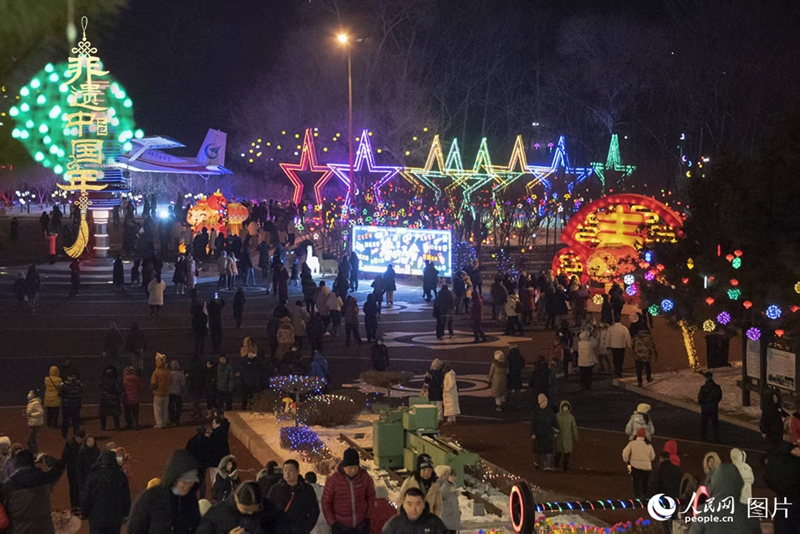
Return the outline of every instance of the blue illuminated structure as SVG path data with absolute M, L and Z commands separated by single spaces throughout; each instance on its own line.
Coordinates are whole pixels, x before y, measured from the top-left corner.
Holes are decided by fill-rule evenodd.
M 528 171 L 535 176 L 525 187 L 529 195 L 533 187 L 539 183 L 544 186 L 546 199 L 550 197 L 550 192 L 553 187 L 552 181 L 549 177 L 562 171 L 566 177 L 567 175 L 576 177 L 570 182 L 568 182 L 568 190 L 571 194 L 574 188 L 582 182 L 593 173 L 592 167 L 573 167 L 571 166 L 564 136 L 560 136 L 556 147 L 553 153 L 553 158 L 550 166 L 534 165 L 527 165 Z
M 376 165 L 370 139 L 369 131 L 365 129 L 361 134 L 357 151 L 353 165 L 353 172 L 360 172 L 366 162 L 367 170 L 371 173 L 381 173 L 384 175 L 375 183 L 374 190 L 377 199 L 380 201 L 380 188 L 384 186 L 398 175 L 403 168 L 402 166 Z M 350 164 L 329 163 L 328 166 L 333 172 L 343 183 L 348 184 L 350 180 L 349 176 Z M 345 199 L 345 206 L 349 206 L 352 201 L 349 190 Z M 355 185 L 352 189 L 355 191 Z

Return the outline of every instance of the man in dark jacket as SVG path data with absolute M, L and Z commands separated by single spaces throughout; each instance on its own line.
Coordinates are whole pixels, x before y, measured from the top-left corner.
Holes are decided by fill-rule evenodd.
M 212 465 L 209 460 L 211 456 L 212 450 L 210 435 L 205 425 L 200 425 L 196 427 L 196 435 L 189 439 L 185 448 L 192 456 L 195 460 L 198 468 L 198 475 L 200 479 L 200 484 L 198 490 L 201 499 L 206 497 L 206 470 Z
M 360 468 L 358 451 L 352 447 L 344 451 L 343 459 L 337 469 L 327 480 L 322 497 L 322 506 L 326 521 L 331 527 L 332 534 L 370 534 L 370 513 L 373 508 L 375 500 L 375 490 L 372 478 L 366 471 Z
M 267 498 L 271 506 L 269 513 L 272 520 L 274 534 L 309 534 L 316 524 L 320 512 L 315 492 L 311 486 L 307 485 L 299 475 L 299 464 L 296 460 L 290 459 L 283 463 L 283 479 L 272 487 L 269 492 Z
M 211 421 L 212 431 L 210 438 L 210 454 L 208 460 L 211 484 L 216 480 L 217 467 L 224 457 L 230 455 L 229 438 L 230 423 L 225 417 L 217 416 Z
M 445 328 L 447 327 L 451 339 L 453 335 L 453 314 L 455 310 L 455 301 L 452 292 L 449 290 L 447 285 L 443 285 L 436 298 L 434 305 L 434 312 L 437 320 L 436 329 L 436 335 L 438 339 L 443 339 Z
M 701 440 L 707 441 L 707 430 L 710 423 L 712 429 L 712 440 L 716 443 L 720 443 L 719 428 L 719 413 L 718 406 L 722 399 L 722 391 L 719 385 L 714 382 L 713 375 L 710 371 L 705 373 L 706 382 L 700 389 L 698 395 L 698 403 L 701 408 Z
M 426 265 L 423 271 L 423 298 L 428 302 L 430 302 L 432 298 L 436 298 L 436 289 L 438 282 L 438 271 L 430 260 L 426 260 Z
M 191 534 L 195 532 L 200 521 L 200 514 L 195 489 L 199 481 L 197 465 L 190 453 L 184 450 L 176 450 L 171 454 L 160 483 L 144 491 L 134 503 L 128 523 L 128 534 Z
M 86 437 L 85 431 L 81 430 L 77 432 L 73 432 L 73 436 L 65 441 L 65 445 L 61 457 L 66 469 L 68 478 L 70 505 L 73 511 L 78 510 L 80 506 L 80 479 L 79 472 L 78 455 L 80 448 Z
M 96 466 L 81 489 L 81 515 L 89 520 L 91 534 L 115 533 L 120 531 L 123 520 L 130 513 L 131 499 L 128 478 L 116 461 L 116 455 L 114 451 L 102 451 Z
M 27 450 L 21 450 L 14 457 L 15 471 L 3 487 L 4 503 L 9 520 L 14 533 L 28 534 L 54 534 L 54 528 L 51 516 L 51 505 L 50 494 L 53 486 L 59 479 L 63 473 L 63 463 L 47 455 L 43 460 L 45 466 L 50 466 L 47 471 L 37 468 L 33 454 Z
M 360 267 L 360 261 L 355 251 L 353 251 L 350 256 L 349 260 L 350 268 L 350 287 L 351 291 L 358 291 L 358 282 Z
M 554 434 L 560 430 L 554 413 L 549 404 L 548 398 L 543 394 L 539 394 L 537 400 L 538 405 L 534 408 L 533 417 L 531 423 L 531 438 L 533 441 L 533 448 L 535 455 L 535 465 L 538 470 L 541 466 L 546 471 L 553 471 L 552 460 L 554 452 Z
M 660 453 L 658 469 L 651 472 L 648 485 L 648 490 L 647 494 L 649 498 L 659 494 L 672 498 L 677 502 L 680 496 L 680 486 L 683 475 L 682 470 L 671 462 L 669 451 L 664 451 Z M 665 534 L 669 534 L 673 531 L 671 521 L 664 521 L 662 525 Z M 677 519 L 677 508 L 676 513 L 672 519 Z
M 496 320 L 501 319 L 504 312 L 504 305 L 508 298 L 508 291 L 500 277 L 496 277 L 495 281 L 492 285 L 490 289 L 492 300 L 492 320 Z
M 259 472 L 257 476 L 257 481 L 262 493 L 264 496 L 268 495 L 270 489 L 282 479 L 282 471 L 278 467 L 278 463 L 273 460 L 269 460 L 264 469 Z
M 62 437 L 66 439 L 69 427 L 72 426 L 74 433 L 80 431 L 80 413 L 82 401 L 81 397 L 83 386 L 81 382 L 75 374 L 69 373 L 62 386 L 62 393 L 61 397 L 62 403 Z
M 399 514 L 390 519 L 383 528 L 382 534 L 415 534 L 419 533 L 432 534 L 444 534 L 448 532 L 446 526 L 440 518 L 430 512 L 422 491 L 418 488 L 412 487 L 407 489 L 404 495 L 401 509 Z
M 759 427 L 762 433 L 762 438 L 766 440 L 768 453 L 777 450 L 783 442 L 784 431 L 783 418 L 789 415 L 782 408 L 782 401 L 780 395 L 775 391 L 768 391 L 762 400 L 762 414 Z
M 204 516 L 197 530 L 197 534 L 227 534 L 231 533 L 252 534 L 264 534 L 270 531 L 265 523 L 265 515 L 262 504 L 263 500 L 258 484 L 251 480 L 240 485 L 229 497 L 213 506 Z

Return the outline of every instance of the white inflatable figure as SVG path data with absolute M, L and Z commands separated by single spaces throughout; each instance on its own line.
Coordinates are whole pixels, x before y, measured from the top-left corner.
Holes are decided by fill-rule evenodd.
M 306 254 L 306 262 L 312 273 L 312 275 L 320 275 L 320 263 L 318 258 L 313 255 L 312 246 L 308 244 Z

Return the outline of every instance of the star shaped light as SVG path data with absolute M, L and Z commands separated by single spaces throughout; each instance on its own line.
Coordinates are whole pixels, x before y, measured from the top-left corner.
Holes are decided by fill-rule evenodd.
M 565 175 L 574 175 L 575 179 L 568 184 L 568 189 L 571 194 L 574 187 L 590 176 L 593 171 L 592 167 L 571 167 L 567 150 L 564 136 L 560 136 L 550 166 L 534 165 L 528 165 L 527 167 L 530 173 L 534 175 L 534 179 L 526 185 L 526 189 L 529 195 L 533 187 L 539 183 L 542 183 L 545 189 L 545 196 L 548 197 L 552 188 L 552 183 L 548 178 L 562 169 Z
M 361 135 L 359 144 L 353 165 L 353 172 L 360 172 L 366 161 L 367 169 L 370 173 L 383 173 L 383 175 L 375 184 L 374 190 L 377 199 L 380 201 L 380 189 L 399 174 L 402 169 L 402 166 L 375 165 L 373 150 L 371 146 L 369 132 L 365 129 Z M 333 173 L 345 184 L 349 184 L 350 181 L 349 176 L 350 164 L 343 164 L 331 163 L 327 165 Z M 350 194 L 350 189 L 348 186 L 348 193 L 345 199 L 345 210 L 349 207 L 351 201 Z
M 318 162 L 311 129 L 307 127 L 305 134 L 302 150 L 301 157 L 299 164 L 283 163 L 279 163 L 279 165 L 292 182 L 294 186 L 293 203 L 299 206 L 302 200 L 304 185 L 297 175 L 298 171 L 307 171 L 319 173 L 323 173 L 314 186 L 317 206 L 322 203 L 321 188 L 330 179 L 331 171 L 327 165 L 320 165 Z
M 594 162 L 590 164 L 601 181 L 603 194 L 605 193 L 606 183 L 604 171 L 614 171 L 622 174 L 620 180 L 627 178 L 636 168 L 636 166 L 630 165 L 622 165 L 619 145 L 618 134 L 612 134 L 609 147 L 608 155 L 605 164 L 601 162 Z
M 508 165 L 504 167 L 498 165 L 492 168 L 499 179 L 493 188 L 493 195 L 503 191 L 509 186 L 522 176 L 529 173 L 522 135 L 518 135 L 516 139 Z M 514 170 L 518 165 L 519 171 Z

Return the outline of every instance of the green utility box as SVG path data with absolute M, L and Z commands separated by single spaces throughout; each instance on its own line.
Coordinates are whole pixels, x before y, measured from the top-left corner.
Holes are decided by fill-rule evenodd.
M 380 421 L 373 422 L 373 449 L 374 459 L 377 466 L 382 469 L 391 468 L 401 468 L 404 462 L 404 430 L 402 422 L 396 421 L 392 422 Z
M 462 485 L 464 481 L 464 466 L 469 465 L 477 465 L 480 460 L 479 455 L 462 449 L 449 443 L 438 437 L 433 436 L 419 435 L 407 432 L 406 437 L 407 443 L 403 457 L 405 469 L 410 472 L 416 469 L 417 456 L 424 453 L 430 455 L 435 466 L 442 465 L 448 465 L 457 479 L 457 484 Z
M 436 432 L 438 427 L 438 412 L 436 406 L 431 404 L 416 404 L 402 412 L 403 422 L 403 427 L 410 432 Z

